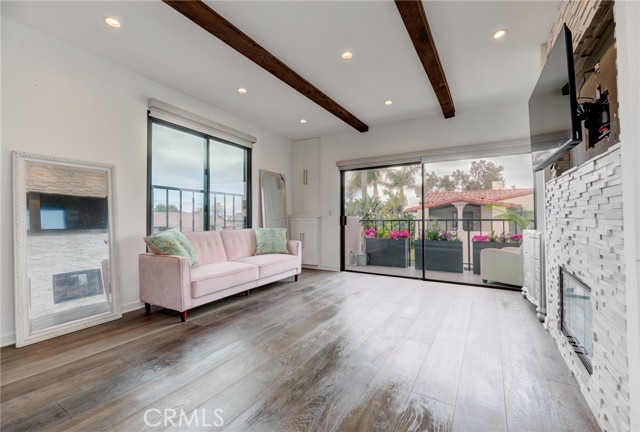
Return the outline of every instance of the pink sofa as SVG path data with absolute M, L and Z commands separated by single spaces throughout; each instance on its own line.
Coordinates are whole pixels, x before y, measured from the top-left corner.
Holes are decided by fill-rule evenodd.
M 256 241 L 254 229 L 184 233 L 196 250 L 200 261 L 190 268 L 187 258 L 178 256 L 143 253 L 139 257 L 140 297 L 145 304 L 146 311 L 150 312 L 151 304 L 181 312 L 183 322 L 186 321 L 187 310 L 225 297 L 252 289 L 294 275 L 296 282 L 301 271 L 301 260 L 302 250 L 300 241 L 288 241 L 287 245 L 290 255 L 280 254 L 254 255 L 256 251 Z

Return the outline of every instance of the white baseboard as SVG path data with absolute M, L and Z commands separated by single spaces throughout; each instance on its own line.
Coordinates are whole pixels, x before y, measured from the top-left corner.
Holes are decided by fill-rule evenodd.
M 311 269 L 329 271 L 339 272 L 340 271 L 340 267 L 339 266 L 331 265 L 318 265 L 316 266 L 303 266 L 303 268 L 307 268 Z
M 16 340 L 15 333 L 9 333 L 11 334 L 2 335 L 0 338 L 0 347 L 4 347 L 6 346 L 15 344 Z
M 139 301 L 135 301 L 122 305 L 122 313 L 130 312 L 136 310 L 144 308 L 144 303 Z M 15 333 L 11 333 L 0 336 L 0 347 L 4 347 L 6 346 L 15 344 L 16 340 Z
M 144 303 L 139 301 L 136 301 L 125 304 L 122 305 L 122 313 L 125 313 L 144 308 Z

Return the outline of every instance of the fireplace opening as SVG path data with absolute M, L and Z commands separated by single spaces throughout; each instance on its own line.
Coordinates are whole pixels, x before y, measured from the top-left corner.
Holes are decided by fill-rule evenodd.
M 81 271 L 65 273 L 53 275 L 53 282 L 54 304 L 62 303 L 75 300 L 98 295 L 103 292 L 102 278 L 100 269 L 90 269 Z
M 593 343 L 591 293 L 591 288 L 576 276 L 571 274 L 564 267 L 560 267 L 560 274 L 561 302 L 561 327 L 562 331 L 585 367 L 590 375 L 592 371 L 591 358 L 593 350 Z

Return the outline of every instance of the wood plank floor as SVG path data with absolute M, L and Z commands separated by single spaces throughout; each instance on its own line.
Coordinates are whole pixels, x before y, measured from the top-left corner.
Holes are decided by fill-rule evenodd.
M 360 274 L 305 271 L 298 282 L 286 280 L 252 291 L 250 296 L 229 298 L 191 311 L 188 322 L 182 324 L 177 313 L 159 309 L 148 316 L 141 310 L 126 314 L 123 319 L 20 349 L 9 347 L 1 349 L 0 427 L 4 431 L 136 431 L 141 430 L 320 431 L 596 431 L 598 427 L 552 340 L 536 319 L 534 308 L 516 292 Z

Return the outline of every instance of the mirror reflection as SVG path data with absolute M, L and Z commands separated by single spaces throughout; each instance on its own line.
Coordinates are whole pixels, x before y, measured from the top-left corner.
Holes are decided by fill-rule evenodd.
M 286 198 L 286 182 L 283 174 L 264 170 L 260 170 L 260 181 L 261 191 L 262 213 L 263 227 L 268 228 L 287 228 Z
M 119 317 L 121 308 L 114 306 L 111 258 L 114 254 L 110 248 L 112 235 L 110 187 L 111 169 L 99 166 L 80 166 L 16 155 L 16 206 L 20 206 L 17 196 L 25 197 L 21 208 L 16 208 L 17 225 L 16 240 L 17 251 L 24 250 L 24 254 L 16 253 L 16 325 L 18 346 L 45 339 Z M 17 217 L 22 211 L 26 211 L 23 217 Z

